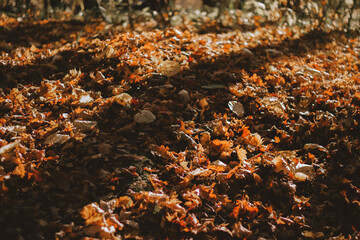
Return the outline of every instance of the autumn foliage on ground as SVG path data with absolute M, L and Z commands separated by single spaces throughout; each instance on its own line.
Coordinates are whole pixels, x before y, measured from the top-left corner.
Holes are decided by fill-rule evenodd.
M 51 20 L 22 21 L 3 15 L 0 20 L 0 80 L 0 157 L 0 222 L 2 239 L 88 239 L 92 238 L 113 239 L 337 239 L 355 239 L 360 230 L 360 148 L 359 37 L 338 32 L 327 32 L 258 24 L 253 30 L 221 29 L 214 21 L 197 28 L 190 22 L 162 30 L 124 31 L 101 21 L 83 22 Z

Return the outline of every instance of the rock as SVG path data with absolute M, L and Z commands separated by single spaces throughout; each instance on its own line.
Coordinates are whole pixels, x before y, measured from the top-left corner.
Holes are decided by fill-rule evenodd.
M 190 96 L 188 91 L 184 89 L 182 90 L 178 93 L 181 99 L 185 101 L 183 102 L 189 102 L 190 100 Z
M 134 119 L 136 123 L 144 124 L 148 124 L 154 122 L 156 118 L 156 117 L 151 111 L 147 110 L 140 110 L 140 112 L 136 114 L 135 113 Z

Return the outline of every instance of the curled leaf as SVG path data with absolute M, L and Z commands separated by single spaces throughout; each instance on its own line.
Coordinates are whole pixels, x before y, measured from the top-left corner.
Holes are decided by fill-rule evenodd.
M 160 64 L 158 68 L 158 72 L 168 77 L 174 76 L 175 75 L 179 72 L 181 71 L 181 67 L 179 63 L 176 61 L 170 60 L 166 60 Z
M 117 102 L 119 104 L 124 106 L 128 106 L 130 105 L 132 100 L 132 96 L 130 94 L 126 93 L 122 93 L 113 97 L 113 101 Z
M 98 225 L 102 223 L 103 221 L 104 215 L 104 211 L 99 207 L 97 203 L 91 203 L 83 208 L 81 212 L 81 215 L 85 221 L 87 225 L 91 225 L 90 224 L 94 225 Z
M 74 120 L 74 126 L 79 129 L 86 131 L 89 130 L 97 125 L 97 122 L 96 121 L 92 121 L 78 120 Z
M 44 144 L 49 145 L 57 144 L 61 144 L 65 142 L 69 139 L 70 139 L 70 136 L 63 134 L 56 133 L 51 135 L 50 135 L 45 139 Z
M 245 113 L 244 108 L 242 104 L 236 101 L 229 101 L 228 103 L 229 109 L 233 112 L 239 117 L 243 117 Z

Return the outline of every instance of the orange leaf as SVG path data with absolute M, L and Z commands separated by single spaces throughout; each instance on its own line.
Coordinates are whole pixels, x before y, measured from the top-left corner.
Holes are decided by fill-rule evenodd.
M 244 125 L 242 128 L 242 133 L 241 137 L 244 138 L 250 134 L 252 132 L 249 131 L 249 127 L 248 127 Z

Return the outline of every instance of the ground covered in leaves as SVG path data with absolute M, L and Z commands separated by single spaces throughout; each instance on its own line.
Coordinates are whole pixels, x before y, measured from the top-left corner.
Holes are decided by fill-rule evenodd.
M 116 239 L 244 239 L 355 239 L 360 231 L 360 145 L 359 38 L 335 32 L 301 31 L 297 28 L 261 27 L 252 30 L 220 29 L 214 25 L 195 28 L 190 22 L 176 28 L 135 32 L 125 31 L 99 21 L 86 23 L 57 21 L 19 22 L 3 15 L 0 20 L 0 86 L 0 196 L 0 239 L 77 239 L 85 237 Z

